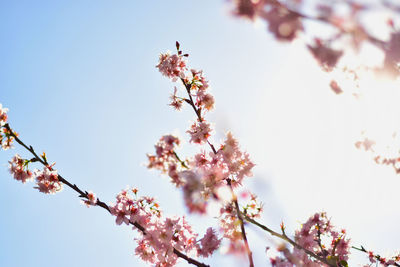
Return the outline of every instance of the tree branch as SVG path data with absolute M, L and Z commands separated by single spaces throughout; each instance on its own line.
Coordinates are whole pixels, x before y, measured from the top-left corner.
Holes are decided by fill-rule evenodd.
M 32 146 L 28 146 L 21 140 L 17 136 L 12 130 L 8 123 L 3 126 L 9 131 L 9 135 L 13 137 L 15 141 L 26 149 L 34 156 L 35 161 L 39 162 L 45 166 L 49 166 L 46 158 L 38 156 Z M 72 184 L 67 180 L 58 174 L 58 178 L 60 182 L 61 182 L 72 189 L 79 194 L 79 197 L 89 199 L 88 192 L 81 189 L 75 184 Z M 185 260 L 190 264 L 200 267 L 210 267 L 210 266 L 200 262 L 190 257 L 185 254 L 174 248 L 173 252 L 179 257 Z M 111 214 L 110 208 L 107 204 L 101 201 L 97 198 L 96 206 L 98 206 L 106 210 Z M 140 231 L 144 234 L 147 234 L 146 230 L 143 226 L 136 222 L 129 221 L 130 224 L 134 226 Z

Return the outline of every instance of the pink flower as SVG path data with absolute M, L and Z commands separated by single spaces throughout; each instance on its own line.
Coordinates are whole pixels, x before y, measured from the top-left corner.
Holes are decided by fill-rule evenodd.
M 47 194 L 54 194 L 62 190 L 63 187 L 61 182 L 59 180 L 57 171 L 52 169 L 50 166 L 45 166 L 47 167 L 44 167 L 43 171 L 36 170 L 35 173 L 37 186 L 33 188 L 37 189 L 41 192 Z
M 11 148 L 13 148 L 13 144 L 14 138 L 11 134 L 11 132 L 6 128 L 0 128 L 0 143 L 1 147 L 3 150 L 7 150 Z M 14 132 L 15 135 L 18 136 L 18 134 Z
M 317 60 L 321 67 L 326 71 L 331 71 L 336 65 L 338 61 L 343 54 L 343 51 L 337 50 L 335 50 L 325 45 L 324 45 L 322 41 L 318 39 L 315 40 L 315 45 L 312 46 L 310 45 L 307 46 L 316 60 Z
M 190 142 L 201 144 L 205 143 L 210 135 L 211 131 L 210 124 L 204 121 L 200 122 L 197 121 L 192 125 L 190 130 L 187 131 L 191 136 Z
M 203 91 L 199 91 L 196 95 L 196 100 L 197 98 L 196 104 L 197 106 L 209 111 L 213 109 L 215 101 L 213 96 L 210 94 L 206 93 Z
M 334 93 L 339 94 L 341 94 L 343 91 L 341 87 L 340 87 L 336 81 L 332 80 L 330 83 L 330 87 Z
M 182 185 L 176 172 L 180 171 L 180 167 L 183 163 L 177 158 L 177 154 L 175 152 L 175 148 L 180 144 L 180 140 L 176 137 L 171 135 L 164 135 L 155 146 L 156 151 L 155 155 L 147 155 L 149 163 L 147 167 L 156 169 L 160 170 L 164 173 L 168 173 L 171 178 L 173 183 L 178 187 Z
M 217 156 L 221 157 L 222 160 L 226 167 L 228 171 L 227 177 L 231 177 L 232 180 L 235 186 L 236 185 L 241 183 L 244 177 L 251 177 L 252 175 L 251 169 L 256 165 L 250 160 L 248 153 L 241 152 L 237 141 L 229 131 L 226 136 L 226 140 L 221 149 L 217 152 Z
M 207 205 L 207 200 L 204 195 L 205 189 L 203 184 L 201 180 L 201 175 L 198 173 L 193 171 L 187 170 L 188 171 L 183 171 L 179 173 L 179 177 L 183 182 L 184 186 L 183 187 L 184 198 L 185 204 L 191 213 L 196 213 L 205 214 Z
M 400 31 L 391 34 L 391 37 L 389 41 L 384 49 L 385 54 L 384 67 L 383 67 L 387 75 L 394 78 L 398 77 L 400 74 Z
M 202 239 L 200 239 L 201 248 L 199 245 L 197 249 L 198 253 L 198 254 L 204 257 L 207 257 L 213 254 L 215 250 L 217 250 L 220 245 L 222 239 L 218 239 L 217 234 L 216 236 L 214 229 L 210 228 L 208 228 L 206 233 Z
M 8 119 L 6 112 L 7 114 L 8 110 L 7 108 L 3 108 L 1 102 L 0 104 L 0 127 L 4 126 L 7 122 L 7 117 Z
M 177 93 L 177 89 L 178 88 L 174 87 L 174 92 L 172 96 L 171 94 L 171 101 L 169 105 L 173 107 L 177 110 L 180 110 L 181 109 L 183 104 L 183 100 L 176 95 Z
M 279 6 L 275 6 L 271 7 L 269 11 L 263 14 L 264 19 L 268 21 L 268 28 L 270 32 L 274 34 L 277 39 L 281 41 L 292 41 L 296 37 L 298 32 L 303 30 L 302 23 L 299 16 L 295 13 L 286 8 L 283 4 Z
M 26 183 L 26 181 L 30 180 L 34 177 L 33 176 L 32 172 L 28 169 L 27 168 L 27 163 L 29 162 L 23 159 L 17 154 L 16 154 L 9 163 L 9 170 L 11 174 L 13 174 L 14 179 L 23 183 Z
M 87 194 L 87 200 L 84 200 L 83 202 L 87 207 L 94 206 L 97 204 L 97 198 L 95 194 L 93 192 L 89 191 Z
M 175 54 L 171 55 L 168 53 L 164 53 L 166 54 L 161 54 L 159 58 L 159 64 L 156 66 L 163 75 L 175 81 L 179 78 L 184 78 L 185 76 L 185 71 L 187 70 L 186 65 L 186 63 L 183 56 L 177 55 Z
M 234 11 L 235 15 L 250 18 L 248 19 L 253 19 L 262 11 L 263 11 L 266 0 L 235 0 L 236 10 Z

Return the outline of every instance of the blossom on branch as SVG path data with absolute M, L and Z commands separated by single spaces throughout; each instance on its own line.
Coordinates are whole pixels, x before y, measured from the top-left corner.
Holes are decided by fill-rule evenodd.
M 156 66 L 163 75 L 175 81 L 179 78 L 183 78 L 185 77 L 186 63 L 183 56 L 177 55 L 175 54 L 171 55 L 168 51 L 167 53 L 161 54 L 159 58 L 159 62 L 157 66 Z
M 97 195 L 90 191 L 87 194 L 87 198 L 86 200 L 82 200 L 82 203 L 86 205 L 87 207 L 94 206 L 97 204 L 97 200 L 98 200 L 96 196 Z
M 176 147 L 180 144 L 180 139 L 172 135 L 164 135 L 155 146 L 155 155 L 147 154 L 148 159 L 148 163 L 147 167 L 150 169 L 158 169 L 164 173 L 168 173 L 174 184 L 179 187 L 182 183 L 179 177 L 178 173 L 185 165 L 184 160 L 182 162 L 175 151 Z
M 8 115 L 7 117 L 8 108 L 3 108 L 2 104 L 0 102 L 0 127 L 4 126 L 7 122 L 7 121 Z
M 211 135 L 211 128 L 210 124 L 204 121 L 198 122 L 200 121 L 196 121 L 196 122 L 192 124 L 191 129 L 186 132 L 190 134 L 190 137 L 191 135 L 190 142 L 191 142 L 199 144 L 203 144 L 207 142 L 208 139 Z
M 41 192 L 47 194 L 54 194 L 62 190 L 63 186 L 61 182 L 59 181 L 58 176 L 57 170 L 55 170 L 50 166 L 44 166 L 43 171 L 35 170 L 34 174 L 36 179 L 36 182 L 37 186 L 33 188 L 37 189 Z
M 218 238 L 215 232 L 215 230 L 210 227 L 211 228 L 208 228 L 206 233 L 203 238 L 199 240 L 200 244 L 197 249 L 198 254 L 204 257 L 207 257 L 213 254 L 214 251 L 218 249 L 221 243 L 221 239 Z
M 15 132 L 11 132 L 9 127 L 5 124 L 7 124 L 8 116 L 7 117 L 8 108 L 3 108 L 2 104 L 0 102 L 0 146 L 3 150 L 7 150 L 11 148 L 13 148 L 13 143 L 14 139 L 15 139 L 13 135 L 17 136 L 19 135 Z
M 137 244 L 135 252 L 141 259 L 156 266 L 172 266 L 176 264 L 178 259 L 175 249 L 181 252 L 203 256 L 208 256 L 214 252 L 218 247 L 218 239 L 214 233 L 214 230 L 207 230 L 207 234 L 201 240 L 197 240 L 198 236 L 187 222 L 184 217 L 167 218 L 163 218 L 158 205 L 153 198 L 137 196 L 137 189 L 127 189 L 120 192 L 117 196 L 117 202 L 109 207 L 112 215 L 117 216 L 116 223 L 134 224 L 136 228 L 140 231 L 140 237 L 136 238 Z
M 277 249 L 281 252 L 283 257 L 276 257 L 271 259 L 272 266 L 327 266 L 314 257 L 309 257 L 311 256 L 305 252 L 307 251 L 320 258 L 331 266 L 348 266 L 347 263 L 350 248 L 349 244 L 350 240 L 346 238 L 346 230 L 336 231 L 325 213 L 316 213 L 307 220 L 302 226 L 300 230 L 296 231 L 295 236 L 295 242 L 301 247 L 296 247 L 291 251 L 284 246 Z
M 22 181 L 20 182 L 25 183 L 33 178 L 33 174 L 28 168 L 28 162 L 30 161 L 21 158 L 18 154 L 16 154 L 9 163 L 9 170 L 10 172 L 17 181 Z
M 227 169 L 227 174 L 231 179 L 233 185 L 241 184 L 244 177 L 252 177 L 252 169 L 255 165 L 250 159 L 248 154 L 240 150 L 237 140 L 233 136 L 229 131 L 226 136 L 226 139 L 220 150 L 216 153 L 221 159 L 224 163 Z

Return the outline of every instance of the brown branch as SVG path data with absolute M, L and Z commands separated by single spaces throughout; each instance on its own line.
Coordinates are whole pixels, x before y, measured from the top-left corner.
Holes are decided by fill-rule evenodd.
M 9 135 L 13 137 L 15 141 L 26 149 L 34 156 L 34 161 L 40 162 L 43 165 L 47 167 L 49 165 L 46 158 L 38 156 L 32 146 L 28 146 L 21 140 L 17 136 L 12 130 L 8 123 L 3 126 L 9 131 Z M 79 194 L 79 197 L 89 199 L 88 192 L 80 189 L 76 184 L 72 184 L 67 180 L 58 174 L 58 180 L 72 189 Z M 190 264 L 200 267 L 210 267 L 210 266 L 200 262 L 190 257 L 178 250 L 174 248 L 173 252 L 179 257 L 185 260 Z M 106 210 L 111 214 L 110 208 L 107 204 L 101 201 L 97 198 L 96 206 L 98 206 Z M 147 234 L 146 230 L 143 226 L 136 222 L 129 221 L 130 224 L 134 226 L 144 234 Z
M 244 225 L 244 223 L 240 210 L 236 195 L 235 194 L 232 187 L 231 180 L 229 179 L 228 178 L 227 182 L 232 194 L 235 207 L 238 219 L 239 219 L 241 229 L 242 237 L 243 238 L 247 254 L 249 259 L 249 263 L 250 267 L 254 267 L 254 261 L 253 263 L 252 253 L 249 246 L 248 242 Z

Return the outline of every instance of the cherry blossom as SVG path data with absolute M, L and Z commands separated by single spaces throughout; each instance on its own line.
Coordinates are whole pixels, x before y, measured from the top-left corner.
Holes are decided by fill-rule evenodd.
M 33 178 L 33 173 L 27 168 L 28 166 L 29 161 L 23 159 L 17 154 L 16 154 L 9 163 L 9 170 L 10 172 L 17 181 L 22 181 L 20 182 L 25 183 Z
M 198 121 L 193 124 L 192 123 L 191 129 L 186 132 L 190 134 L 190 137 L 191 135 L 190 142 L 191 142 L 199 144 L 203 144 L 207 141 L 211 134 L 211 128 L 209 123 L 203 121 L 201 122 Z
M 43 171 L 35 170 L 34 174 L 35 176 L 37 186 L 33 188 L 37 189 L 41 192 L 47 194 L 54 194 L 62 190 L 63 187 L 61 182 L 59 181 L 58 176 L 57 170 L 55 170 L 50 166 L 44 166 Z
M 140 237 L 136 238 L 137 244 L 135 252 L 141 259 L 156 266 L 172 266 L 176 264 L 178 259 L 175 249 L 187 253 L 194 253 L 206 257 L 212 254 L 219 246 L 219 241 L 213 229 L 209 228 L 205 236 L 197 242 L 197 235 L 192 229 L 184 217 L 163 218 L 162 213 L 158 205 L 153 198 L 145 197 L 139 197 L 137 194 L 138 190 L 129 188 L 120 192 L 117 196 L 117 203 L 110 205 L 110 210 L 112 215 L 116 216 L 116 222 L 118 225 L 123 223 L 128 224 L 138 223 L 140 226 Z
M 302 23 L 298 14 L 290 10 L 283 5 L 276 5 L 271 8 L 268 12 L 263 12 L 262 16 L 268 23 L 268 30 L 273 33 L 276 38 L 281 41 L 291 41 L 297 37 L 299 31 L 302 31 L 303 29 Z
M 175 81 L 179 78 L 184 78 L 185 76 L 185 70 L 187 70 L 186 65 L 186 63 L 183 56 L 177 55 L 175 54 L 171 55 L 168 51 L 167 53 L 161 54 L 159 58 L 159 62 L 157 66 L 156 66 L 163 75 Z
M 17 136 L 19 135 L 15 132 L 11 132 L 10 129 L 7 124 L 8 116 L 7 117 L 8 108 L 3 108 L 2 104 L 0 102 L 0 145 L 3 150 L 9 150 L 7 149 L 13 148 L 13 143 L 14 139 L 15 139 L 13 135 Z
M 235 211 L 235 209 L 232 203 L 226 205 L 220 209 L 220 215 L 219 219 L 220 229 L 223 233 L 223 237 L 229 240 L 228 253 L 235 254 L 243 254 L 246 250 L 243 243 L 242 239 L 242 235 L 240 227 L 240 222 Z
M 231 0 L 233 8 L 233 14 L 238 17 L 243 17 L 252 21 L 263 20 L 268 24 L 268 29 L 278 41 L 293 41 L 302 33 L 302 40 L 324 71 L 330 71 L 338 65 L 339 58 L 358 53 L 365 43 L 374 46 L 386 55 L 382 67 L 380 62 L 375 62 L 375 69 L 377 74 L 383 74 L 392 78 L 400 77 L 400 50 L 399 39 L 400 33 L 396 24 L 400 9 L 398 5 L 391 1 L 310 1 L 302 0 L 296 1 L 260 0 Z M 371 10 L 383 10 L 389 18 L 386 29 L 379 31 L 387 33 L 391 36 L 387 39 L 374 35 L 367 27 L 369 18 L 372 14 Z M 312 31 L 314 27 L 302 27 L 318 23 L 320 27 L 325 27 L 326 31 Z M 309 40 L 315 40 L 315 44 L 307 44 Z M 357 64 L 362 64 L 362 60 L 358 60 Z
M 325 45 L 320 39 L 316 39 L 314 45 L 309 45 L 307 46 L 316 60 L 317 60 L 319 64 L 323 69 L 327 71 L 331 71 L 336 65 L 340 58 L 343 54 L 343 51 L 337 50 L 335 50 Z
M 198 246 L 197 250 L 198 254 L 204 257 L 207 257 L 213 254 L 214 251 L 219 247 L 221 243 L 221 239 L 218 239 L 214 229 L 210 227 L 211 228 L 208 228 L 206 233 L 202 239 L 200 239 L 200 245 L 202 246 Z
M 8 116 L 7 117 L 8 108 L 3 108 L 2 104 L 0 102 L 0 127 L 4 126 L 7 122 Z
M 291 251 L 285 246 L 278 247 L 278 251 L 281 252 L 283 257 L 275 257 L 271 259 L 272 266 L 326 266 L 329 264 L 331 266 L 347 266 L 347 262 L 349 254 L 350 246 L 349 244 L 350 240 L 346 238 L 346 234 L 345 230 L 337 231 L 330 222 L 325 213 L 316 213 L 307 220 L 302 226 L 300 230 L 296 231 L 295 236 L 295 240 L 299 247 L 296 247 Z M 319 257 L 328 264 L 322 264 L 314 258 L 312 258 L 305 252 L 307 251 Z M 282 225 L 282 230 L 284 234 L 284 228 Z
M 240 150 L 237 140 L 233 136 L 229 131 L 226 135 L 226 139 L 220 150 L 216 153 L 219 155 L 226 166 L 228 171 L 228 175 L 232 180 L 234 185 L 241 184 L 244 177 L 252 177 L 252 169 L 255 165 L 250 159 L 248 154 Z
M 148 163 L 147 167 L 150 169 L 158 169 L 164 173 L 168 173 L 174 184 L 179 187 L 183 184 L 178 174 L 185 165 L 185 163 L 179 159 L 175 150 L 180 143 L 180 139 L 172 135 L 165 135 L 160 138 L 159 142 L 155 146 L 155 155 L 148 154 Z
M 94 206 L 97 204 L 97 199 L 96 194 L 92 193 L 94 192 L 89 191 L 87 194 L 87 200 L 84 200 L 82 201 L 87 207 Z

